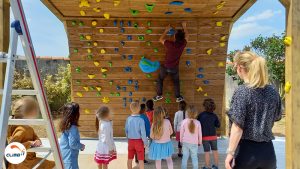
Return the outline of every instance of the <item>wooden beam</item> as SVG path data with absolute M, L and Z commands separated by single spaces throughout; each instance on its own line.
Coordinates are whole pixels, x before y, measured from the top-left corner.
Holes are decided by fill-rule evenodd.
M 287 7 L 286 8 L 290 6 L 290 0 L 279 0 L 283 6 Z
M 9 36 L 10 14 L 10 7 L 9 0 L 0 0 L 0 51 L 4 52 L 8 52 L 9 44 Z M 4 63 L 0 63 L 0 86 L 1 90 L 3 88 L 5 73 L 6 64 Z M 1 107 L 2 97 L 2 96 L 0 96 L 0 105 Z
M 288 19 L 287 22 L 287 36 L 292 38 L 292 44 L 286 48 L 286 81 L 291 83 L 291 88 L 290 92 L 286 94 L 286 129 L 286 169 L 296 169 L 300 168 L 300 147 L 299 149 L 300 141 L 300 122 L 299 124 L 300 115 L 300 66 L 299 68 L 300 62 L 300 17 L 300 1 L 296 0 L 290 0 L 290 6 L 286 7 L 287 8 L 286 13 Z
M 59 20 L 63 21 L 65 20 L 64 16 L 56 7 L 53 3 L 48 0 L 41 0 L 42 3 L 56 16 Z
M 249 1 L 245 2 L 245 4 L 236 12 L 232 18 L 233 22 L 237 21 L 254 3 L 258 0 L 247 0 Z

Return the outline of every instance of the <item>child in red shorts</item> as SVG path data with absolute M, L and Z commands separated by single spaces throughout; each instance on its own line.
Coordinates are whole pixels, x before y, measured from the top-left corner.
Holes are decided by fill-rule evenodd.
M 132 169 L 132 161 L 136 153 L 139 163 L 139 167 L 140 169 L 144 169 L 144 158 L 145 160 L 144 153 L 144 149 L 147 145 L 147 140 L 144 120 L 140 117 L 139 110 L 140 112 L 140 106 L 138 101 L 136 101 L 131 103 L 130 108 L 132 112 L 131 116 L 128 117 L 126 121 L 125 128 L 126 135 L 128 139 L 128 158 L 127 165 L 128 169 Z

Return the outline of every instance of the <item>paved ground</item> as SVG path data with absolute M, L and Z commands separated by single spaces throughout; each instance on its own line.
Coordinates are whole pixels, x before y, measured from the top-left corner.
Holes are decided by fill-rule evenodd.
M 93 160 L 93 156 L 97 142 L 97 140 L 82 140 L 82 143 L 86 145 L 86 150 L 82 152 L 80 152 L 79 162 L 80 168 L 85 169 L 96 169 L 97 167 Z M 116 139 L 116 145 L 118 153 L 118 159 L 110 163 L 109 169 L 126 169 L 127 155 L 127 144 L 125 139 Z M 278 137 L 273 141 L 277 157 L 277 168 L 282 169 L 286 168 L 285 167 L 285 138 L 283 137 Z M 224 163 L 225 155 L 228 143 L 228 139 L 219 139 L 218 142 L 220 157 L 220 164 L 219 168 L 224 169 Z M 199 167 L 202 167 L 204 164 L 203 148 L 201 146 L 199 149 Z M 181 161 L 174 153 L 173 157 L 174 165 L 174 169 L 180 169 Z M 154 162 L 151 162 L 144 167 L 147 169 L 155 169 L 155 167 Z M 43 144 L 48 147 L 49 143 L 45 140 L 43 140 Z M 163 169 L 167 168 L 165 162 L 163 162 Z M 176 143 L 174 141 L 174 147 L 176 147 Z

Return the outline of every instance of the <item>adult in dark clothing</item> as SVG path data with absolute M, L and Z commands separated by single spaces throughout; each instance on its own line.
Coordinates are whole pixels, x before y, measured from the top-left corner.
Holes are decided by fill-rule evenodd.
M 279 121 L 281 119 L 282 113 L 281 101 L 279 93 L 270 85 L 268 85 L 268 73 L 265 59 L 256 55 L 255 53 L 249 52 L 240 52 L 235 55 L 234 61 L 239 77 L 245 81 L 245 84 L 238 87 L 232 98 L 231 105 L 228 115 L 231 123 L 231 129 L 229 142 L 229 146 L 227 150 L 227 156 L 225 162 L 226 169 L 276 169 L 276 157 L 272 141 L 274 138 L 272 131 L 273 126 L 275 121 Z
M 164 64 L 161 64 L 161 66 L 158 80 L 157 81 L 157 96 L 154 97 L 153 100 L 156 101 L 163 99 L 163 82 L 167 75 L 169 75 L 172 77 L 174 84 L 176 100 L 176 102 L 179 102 L 184 100 L 182 96 L 180 94 L 180 89 L 179 70 L 179 66 L 180 58 L 186 46 L 188 39 L 188 34 L 186 26 L 186 22 L 182 23 L 183 30 L 177 30 L 175 34 L 174 35 L 173 40 L 167 40 L 166 37 L 167 34 L 171 28 L 169 24 L 162 35 L 159 40 L 165 47 L 166 51 L 166 55 Z
M 203 103 L 203 106 L 205 110 L 204 112 L 200 113 L 197 119 L 200 121 L 202 130 L 202 141 L 205 154 L 205 166 L 201 169 L 209 169 L 210 167 L 213 169 L 218 169 L 219 159 L 218 157 L 217 138 L 216 128 L 220 128 L 220 122 L 217 116 L 214 112 L 216 108 L 216 106 L 213 99 L 205 99 Z M 214 163 L 211 167 L 210 165 L 210 151 L 214 152 L 213 153 L 214 159 Z

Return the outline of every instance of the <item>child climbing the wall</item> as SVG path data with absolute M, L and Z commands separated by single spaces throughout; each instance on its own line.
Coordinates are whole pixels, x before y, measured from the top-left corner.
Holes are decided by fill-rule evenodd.
M 217 139 L 216 128 L 220 128 L 220 123 L 218 118 L 216 114 L 214 112 L 216 108 L 216 106 L 213 99 L 205 99 L 203 103 L 203 106 L 205 110 L 204 112 L 200 113 L 197 119 L 200 121 L 202 128 L 202 132 L 203 146 L 205 154 L 205 165 L 202 169 L 209 169 L 210 167 L 214 169 L 218 169 L 218 165 L 219 161 L 218 156 Z M 211 167 L 210 165 L 210 151 L 212 150 L 214 158 L 214 163 Z
M 139 167 L 140 169 L 144 169 L 144 164 L 145 156 L 144 158 L 145 149 L 143 149 L 147 147 L 147 139 L 146 134 L 145 123 L 143 119 L 141 118 L 139 113 L 140 111 L 140 106 L 138 101 L 135 101 L 130 104 L 130 109 L 132 113 L 127 119 L 126 122 L 125 127 L 125 131 L 128 141 L 128 158 L 127 165 L 128 169 L 132 169 L 132 161 L 136 153 L 139 163 Z
M 141 104 L 140 107 L 140 113 L 139 113 L 141 118 L 144 120 L 146 133 L 147 138 L 150 138 L 150 127 L 151 129 L 150 123 L 146 115 L 145 114 L 146 106 L 145 104 Z M 135 156 L 135 162 L 138 163 L 137 153 Z M 148 163 L 148 161 L 146 160 L 144 160 L 144 163 Z
M 61 137 L 60 138 L 60 147 L 62 156 L 64 163 L 65 168 L 70 169 L 79 169 L 78 162 L 79 150 L 83 151 L 85 149 L 85 145 L 81 143 L 80 142 L 80 136 L 78 128 L 79 124 L 78 123 L 80 115 L 80 108 L 78 103 L 72 102 L 64 105 L 61 110 L 62 114 L 62 118 L 59 125 L 59 129 L 62 133 Z
M 163 82 L 167 75 L 171 76 L 173 80 L 175 90 L 176 102 L 179 102 L 185 99 L 180 95 L 180 86 L 179 67 L 179 63 L 180 59 L 185 47 L 186 47 L 188 39 L 188 35 L 187 26 L 186 22 L 183 22 L 182 25 L 183 29 L 181 29 L 177 30 L 173 37 L 173 39 L 169 40 L 165 39 L 168 32 L 172 29 L 170 25 L 168 25 L 159 40 L 165 47 L 166 51 L 165 62 L 161 66 L 158 80 L 157 81 L 157 96 L 154 97 L 153 100 L 156 101 L 163 99 Z
M 147 100 L 146 102 L 147 112 L 146 110 L 146 115 L 148 118 L 150 122 L 150 127 L 151 127 L 153 120 L 154 105 L 154 104 L 153 100 Z
M 35 147 L 39 147 L 42 146 L 42 142 L 36 134 L 32 127 L 31 127 L 27 125 L 9 125 L 8 130 L 8 134 L 7 138 L 8 144 L 14 142 L 18 142 L 24 145 L 25 148 L 27 149 Z M 34 119 L 38 117 L 39 111 L 39 107 L 37 101 L 32 97 L 24 97 L 22 98 L 17 100 L 13 103 L 12 110 L 12 119 Z M 42 160 L 42 158 L 36 157 L 36 153 L 32 152 L 27 152 L 27 156 L 26 158 L 22 163 L 18 164 L 13 164 L 9 163 L 8 165 L 8 169 L 31 169 L 38 163 Z M 55 167 L 55 163 L 52 161 L 45 160 L 39 167 L 39 169 L 51 169 Z
M 109 108 L 105 106 L 102 106 L 97 110 L 96 115 L 96 131 L 98 132 L 98 136 L 99 138 L 96 150 L 94 157 L 95 162 L 98 164 L 98 169 L 107 169 L 109 164 L 111 161 L 116 159 L 117 158 L 116 149 L 113 137 L 113 128 L 111 118 L 111 114 Z
M 174 130 L 176 133 L 176 140 L 178 143 L 178 157 L 182 157 L 182 143 L 180 141 L 180 129 L 182 121 L 186 118 L 186 103 L 185 101 L 181 101 L 180 103 L 179 101 L 179 112 L 178 110 L 175 114 L 174 121 Z
M 195 107 L 195 106 L 190 105 L 192 106 L 188 106 L 187 113 L 187 118 L 183 120 L 180 129 L 180 142 L 182 142 L 183 146 L 183 152 L 182 165 L 181 169 L 187 169 L 187 164 L 189 157 L 190 156 L 191 156 L 193 169 L 198 169 L 198 145 L 202 145 L 202 134 L 200 121 L 196 120 L 198 113 L 198 112 Z
M 170 137 L 173 133 L 172 125 L 171 124 L 169 120 L 165 118 L 166 113 L 164 109 L 165 108 L 163 108 L 159 106 L 154 110 L 153 123 L 151 129 L 151 133 L 150 135 L 153 140 L 151 144 L 150 143 L 149 154 L 149 159 L 154 160 L 155 160 L 156 169 L 161 169 L 161 163 L 162 159 L 166 159 L 167 163 L 168 169 L 173 169 L 173 164 L 172 155 L 174 151 L 172 142 Z

